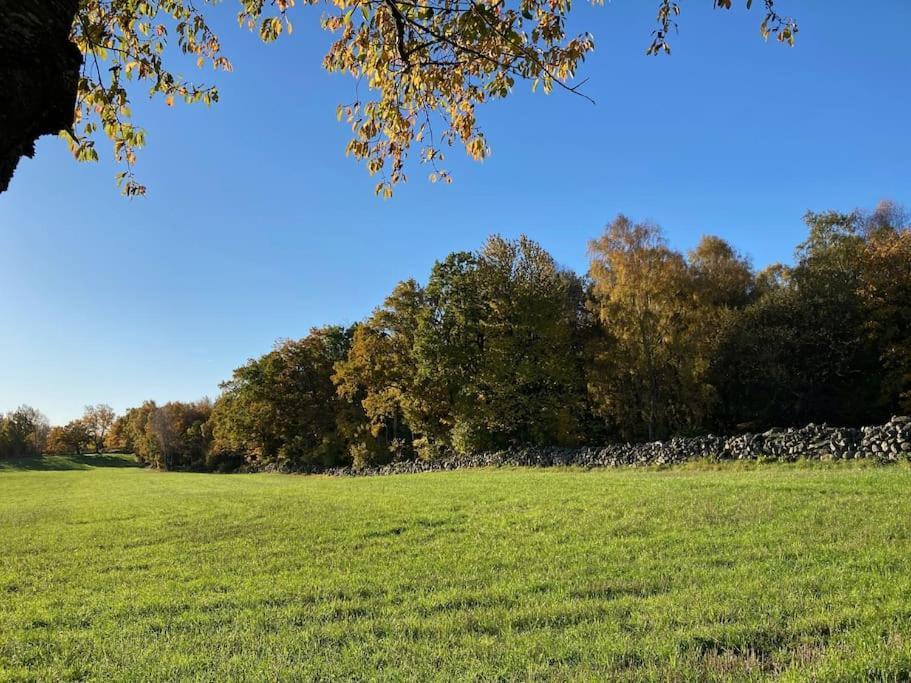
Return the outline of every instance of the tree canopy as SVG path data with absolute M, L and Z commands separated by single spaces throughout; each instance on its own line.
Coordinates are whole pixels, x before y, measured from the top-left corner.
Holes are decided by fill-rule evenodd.
M 115 418 L 107 405 L 88 406 L 83 417 L 51 430 L 40 412 L 24 406 L 0 418 L 0 457 L 106 448 L 130 451 L 148 465 L 166 469 L 292 468 L 313 471 L 336 466 L 376 466 L 394 461 L 522 447 L 596 445 L 618 440 L 641 441 L 713 432 L 733 433 L 824 422 L 845 426 L 883 423 L 890 415 L 911 413 L 911 222 L 900 208 L 886 201 L 872 211 L 806 213 L 807 238 L 796 248 L 793 265 L 774 264 L 759 272 L 728 241 L 706 234 L 687 254 L 670 247 L 657 224 L 617 216 L 589 246 L 590 266 L 584 277 L 560 267 L 541 245 L 524 236 L 512 240 L 495 234 L 476 250 L 452 252 L 434 263 L 425 282 L 403 280 L 367 318 L 349 327 L 334 325 L 315 328 L 303 339 L 279 341 L 272 350 L 236 368 L 215 401 L 144 403 Z
M 570 34 L 566 27 L 572 4 L 567 0 L 335 0 L 326 3 L 321 25 L 335 37 L 322 62 L 327 71 L 347 74 L 367 86 L 351 100 L 338 106 L 338 117 L 351 126 L 352 136 L 345 152 L 364 163 L 368 172 L 379 177 L 375 192 L 389 197 L 395 185 L 407 179 L 406 158 L 417 147 L 419 162 L 430 166 L 429 179 L 450 181 L 445 165 L 445 149 L 458 144 L 474 159 L 486 158 L 490 150 L 476 114 L 480 105 L 509 95 L 519 80 L 550 93 L 555 87 L 580 95 L 583 81 L 574 80 L 584 59 L 596 46 L 591 33 Z M 146 133 L 132 118 L 131 102 L 143 89 L 169 106 L 178 102 L 211 104 L 218 101 L 218 88 L 180 75 L 181 53 L 222 72 L 233 68 L 207 18 L 212 0 L 198 6 L 190 0 L 79 0 L 71 36 L 85 58 L 78 81 L 75 122 L 65 135 L 77 160 L 97 160 L 97 138 L 102 134 L 111 140 L 114 158 L 124 166 L 117 179 L 126 195 L 141 195 L 147 190 L 134 173 L 137 151 L 145 145 Z M 269 42 L 292 33 L 295 4 L 318 5 L 317 0 L 238 0 L 238 22 Z M 682 5 L 672 0 L 658 0 L 655 27 L 646 54 L 670 54 L 670 35 L 676 30 Z M 793 20 L 778 13 L 775 0 L 763 0 L 760 34 L 792 45 L 798 28 Z M 731 9 L 734 0 L 712 0 L 716 8 Z
M 50 426 L 47 418 L 38 410 L 30 406 L 23 405 L 18 408 L 4 415 L 0 413 L 0 457 L 10 458 L 27 456 L 40 454 L 46 450 L 50 431 Z

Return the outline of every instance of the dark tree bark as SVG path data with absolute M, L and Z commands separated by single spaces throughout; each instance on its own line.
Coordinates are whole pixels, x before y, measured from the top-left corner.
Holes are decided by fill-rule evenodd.
M 34 156 L 34 144 L 38 137 L 70 128 L 73 122 L 79 73 L 82 57 L 78 49 L 70 40 L 70 32 L 78 7 L 78 0 L 0 0 L 0 194 L 6 190 L 20 158 Z

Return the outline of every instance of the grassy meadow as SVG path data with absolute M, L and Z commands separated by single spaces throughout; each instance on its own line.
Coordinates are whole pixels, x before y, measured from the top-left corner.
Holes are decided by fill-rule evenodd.
M 364 680 L 567 680 L 720 680 L 782 677 L 787 680 L 908 680 L 911 676 L 911 468 L 844 465 L 697 466 L 664 470 L 481 470 L 374 478 L 161 473 L 133 467 L 128 458 L 82 456 L 0 464 L 0 680 Z

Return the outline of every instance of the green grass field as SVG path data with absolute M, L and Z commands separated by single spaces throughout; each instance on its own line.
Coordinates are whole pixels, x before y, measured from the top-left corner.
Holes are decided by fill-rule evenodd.
M 705 466 L 661 471 L 485 470 L 376 478 L 341 479 L 280 475 L 163 474 L 132 467 L 125 457 L 84 457 L 15 462 L 0 469 L 0 680 L 108 680 L 515 679 L 662 680 L 751 679 L 775 675 L 794 680 L 909 680 L 911 676 L 911 468 L 846 465 Z

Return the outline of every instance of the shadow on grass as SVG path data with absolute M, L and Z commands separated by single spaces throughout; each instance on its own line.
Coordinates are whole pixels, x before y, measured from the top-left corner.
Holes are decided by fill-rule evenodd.
M 83 455 L 49 455 L 34 457 L 0 459 L 0 471 L 52 471 L 85 470 L 96 468 L 115 468 L 142 467 L 132 455 L 120 454 L 85 454 Z

